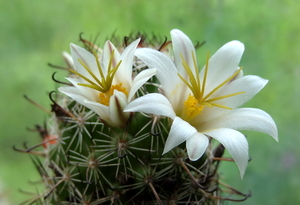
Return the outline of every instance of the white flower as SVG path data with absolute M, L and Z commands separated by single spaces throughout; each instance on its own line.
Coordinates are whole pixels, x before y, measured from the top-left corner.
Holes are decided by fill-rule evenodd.
M 244 50 L 244 45 L 238 41 L 231 41 L 220 48 L 211 58 L 207 57 L 205 67 L 198 74 L 198 68 L 194 46 L 190 40 L 185 34 L 178 30 L 172 30 L 171 34 L 174 53 L 174 58 L 175 64 L 165 55 L 157 51 L 146 48 L 136 49 L 136 56 L 143 61 L 148 67 L 157 69 L 156 75 L 160 82 L 163 95 L 155 93 L 143 96 L 133 101 L 125 108 L 125 112 L 141 112 L 170 117 L 173 121 L 165 146 L 163 154 L 169 151 L 180 144 L 186 141 L 187 153 L 190 159 L 194 161 L 199 159 L 205 151 L 209 142 L 208 136 L 221 142 L 231 155 L 239 167 L 241 177 L 243 176 L 248 162 L 248 143 L 244 135 L 236 130 L 251 130 L 265 133 L 278 140 L 276 125 L 271 117 L 265 112 L 261 110 L 253 108 L 237 108 L 249 100 L 263 88 L 268 81 L 257 76 L 251 75 L 244 76 L 238 65 Z
M 156 73 L 156 68 L 148 69 L 141 72 L 133 79 L 132 72 L 132 65 L 135 51 L 139 43 L 140 39 L 138 39 L 125 48 L 121 55 L 110 41 L 106 41 L 103 51 L 99 57 L 96 53 L 93 54 L 82 48 L 71 43 L 71 53 L 75 67 L 75 70 L 69 70 L 80 77 L 74 78 L 66 78 L 75 86 L 69 87 L 60 87 L 59 90 L 83 105 L 89 108 L 98 114 L 103 122 L 111 126 L 118 127 L 125 127 L 130 113 L 123 112 L 125 106 L 133 99 L 136 92 L 144 83 Z

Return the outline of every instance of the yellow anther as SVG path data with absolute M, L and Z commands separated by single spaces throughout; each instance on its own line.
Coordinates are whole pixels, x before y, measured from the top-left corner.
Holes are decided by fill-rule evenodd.
M 222 87 L 227 83 L 233 79 L 233 78 L 237 76 L 242 69 L 242 67 L 240 67 L 235 73 L 220 84 L 216 87 L 209 93 L 205 96 L 203 100 L 206 100 L 207 99 L 214 93 Z
M 192 52 L 193 61 L 194 65 L 194 73 L 187 63 L 185 59 L 184 59 L 182 55 L 181 54 L 182 64 L 183 66 L 188 75 L 189 79 L 188 78 L 189 82 L 185 79 L 178 73 L 178 75 L 183 82 L 190 88 L 194 95 L 197 99 L 201 97 L 202 92 L 201 87 L 200 77 L 198 73 L 198 67 L 196 62 L 196 58 L 195 57 L 194 52 Z
M 110 58 L 107 69 L 107 75 L 105 76 L 101 67 L 101 64 L 95 51 L 93 54 L 95 58 L 98 69 L 100 75 L 99 79 L 92 71 L 82 60 L 78 59 L 80 63 L 91 76 L 92 76 L 93 80 L 90 79 L 74 70 L 68 70 L 71 72 L 77 75 L 82 78 L 90 84 L 79 83 L 78 85 L 91 88 L 103 93 L 104 93 L 108 92 L 111 88 L 112 82 L 115 75 L 122 61 L 119 61 L 116 67 L 112 68 L 112 63 L 111 63 L 114 57 L 114 50 L 113 50 L 110 56 Z
M 199 104 L 197 100 L 193 95 L 189 95 L 187 100 L 184 102 L 183 119 L 187 120 L 188 121 L 192 119 L 196 116 L 200 114 L 204 107 L 203 105 Z
M 100 92 L 99 95 L 99 102 L 104 105 L 108 106 L 110 98 L 113 94 L 115 89 L 121 92 L 123 92 L 127 97 L 128 93 L 128 92 L 126 88 L 121 83 L 113 85 L 112 86 L 113 79 L 122 61 L 119 61 L 117 65 L 113 68 L 114 53 L 114 49 L 110 55 L 110 59 L 107 66 L 107 72 L 106 77 L 104 74 L 99 60 L 96 52 L 93 53 L 94 56 L 96 61 L 100 78 L 97 77 L 92 71 L 82 60 L 78 59 L 80 63 L 90 75 L 93 79 L 90 79 L 74 70 L 69 71 L 77 75 L 82 78 L 90 84 L 78 83 L 78 85 L 94 89 Z
M 198 74 L 198 68 L 194 52 L 191 51 L 193 59 L 194 67 L 194 73 L 187 63 L 181 54 L 182 64 L 188 76 L 188 79 L 186 79 L 179 74 L 178 75 L 181 80 L 189 87 L 193 95 L 189 95 L 188 99 L 184 102 L 183 119 L 190 120 L 201 113 L 205 106 L 212 107 L 218 107 L 231 110 L 232 108 L 216 103 L 214 102 L 216 101 L 234 96 L 245 93 L 246 92 L 239 92 L 225 95 L 212 98 L 210 98 L 213 94 L 237 76 L 242 69 L 242 67 L 240 68 L 232 75 L 209 92 L 209 93 L 204 96 L 208 74 L 209 54 L 207 54 L 206 63 L 205 65 L 203 78 L 201 83 L 199 72 Z
M 128 92 L 124 86 L 122 86 L 122 83 L 118 83 L 120 84 L 112 85 L 110 89 L 110 90 L 105 93 L 99 93 L 99 97 L 100 103 L 104 105 L 109 106 L 109 101 L 111 96 L 113 95 L 115 89 L 116 90 L 117 90 L 124 93 L 127 97 L 128 93 Z
M 99 93 L 99 95 L 100 103 L 107 106 L 109 105 L 110 96 L 109 93 Z

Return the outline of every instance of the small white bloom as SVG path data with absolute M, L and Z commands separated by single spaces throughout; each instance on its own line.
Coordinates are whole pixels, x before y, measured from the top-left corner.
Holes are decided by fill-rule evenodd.
M 141 72 L 133 79 L 132 72 L 132 65 L 135 51 L 139 43 L 140 39 L 138 39 L 125 48 L 121 55 L 110 41 L 106 41 L 104 48 L 100 56 L 95 53 L 93 54 L 82 48 L 71 43 L 71 54 L 73 59 L 75 70 L 69 70 L 80 77 L 74 78 L 66 78 L 75 86 L 69 87 L 60 87 L 59 90 L 83 105 L 89 108 L 98 114 L 103 122 L 111 126 L 118 127 L 124 127 L 130 114 L 123 112 L 125 106 L 133 99 L 136 92 L 144 83 L 156 73 L 156 68 L 148 69 Z
M 185 34 L 178 30 L 172 30 L 171 34 L 174 53 L 174 57 L 175 65 L 169 57 L 153 49 L 143 48 L 136 50 L 136 56 L 140 59 L 150 68 L 157 68 L 157 74 L 156 75 L 160 82 L 163 94 L 149 94 L 139 98 L 130 103 L 125 109 L 126 112 L 142 112 L 170 117 L 173 121 L 164 149 L 164 154 L 185 141 L 188 155 L 191 160 L 197 160 L 204 154 L 209 142 L 208 137 L 212 137 L 222 143 L 234 159 L 238 166 L 242 177 L 248 162 L 248 143 L 244 135 L 236 130 L 250 130 L 262 132 L 267 134 L 278 140 L 276 126 L 272 118 L 265 112 L 261 110 L 252 108 L 237 108 L 249 100 L 261 90 L 266 85 L 268 81 L 257 76 L 251 75 L 243 76 L 242 69 L 238 65 L 244 50 L 244 45 L 238 41 L 231 41 L 220 48 L 211 58 L 207 57 L 204 68 L 198 74 L 198 68 L 194 46 L 190 40 Z

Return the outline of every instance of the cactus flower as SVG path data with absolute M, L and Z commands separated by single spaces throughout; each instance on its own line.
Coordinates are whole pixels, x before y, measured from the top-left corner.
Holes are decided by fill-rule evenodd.
M 148 69 L 141 72 L 133 79 L 132 70 L 132 65 L 134 57 L 134 53 L 139 43 L 140 39 L 137 39 L 125 48 L 121 55 L 111 41 L 106 41 L 104 48 L 100 56 L 96 52 L 92 53 L 76 45 L 71 44 L 71 53 L 74 64 L 74 70 L 69 70 L 78 76 L 66 78 L 74 85 L 70 87 L 60 87 L 59 90 L 83 105 L 97 113 L 103 122 L 113 127 L 125 127 L 129 114 L 123 112 L 124 107 L 133 99 L 137 90 L 150 78 L 156 73 L 156 69 Z
M 242 68 L 238 66 L 244 50 L 244 45 L 238 41 L 232 41 L 224 45 L 211 57 L 207 56 L 205 65 L 199 74 L 194 46 L 191 41 L 185 34 L 178 30 L 172 30 L 171 35 L 174 54 L 174 62 L 168 57 L 162 53 L 152 49 L 146 48 L 141 48 L 136 50 L 136 56 L 145 63 L 148 67 L 157 69 L 157 77 L 161 84 L 161 94 L 155 93 L 149 94 L 136 99 L 127 105 L 125 109 L 126 112 L 141 112 L 168 117 L 172 119 L 172 123 L 163 153 L 164 154 L 180 144 L 186 142 L 187 153 L 190 160 L 195 161 L 199 159 L 205 151 L 209 143 L 209 138 L 212 138 L 220 142 L 229 152 L 238 166 L 242 178 L 248 163 L 248 143 L 245 136 L 237 130 L 249 130 L 261 132 L 269 135 L 278 140 L 276 125 L 270 115 L 260 109 L 252 108 L 238 108 L 254 96 L 266 85 L 268 81 L 257 76 L 251 75 L 243 75 Z

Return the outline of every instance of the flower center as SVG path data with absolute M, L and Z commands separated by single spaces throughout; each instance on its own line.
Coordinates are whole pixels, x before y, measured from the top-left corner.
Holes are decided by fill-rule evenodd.
M 71 72 L 77 75 L 82 78 L 90 84 L 80 83 L 77 84 L 79 85 L 94 89 L 100 92 L 99 94 L 100 102 L 101 104 L 109 106 L 109 98 L 113 95 L 115 89 L 121 92 L 123 92 L 126 96 L 128 93 L 126 89 L 126 88 L 122 86 L 122 83 L 117 84 L 112 86 L 112 82 L 117 70 L 122 62 L 123 61 L 119 61 L 115 68 L 112 67 L 112 63 L 114 56 L 114 50 L 113 50 L 110 56 L 110 58 L 109 62 L 107 66 L 107 75 L 105 76 L 104 74 L 96 52 L 93 53 L 93 54 L 95 58 L 100 76 L 100 78 L 97 77 L 92 71 L 82 60 L 78 59 L 81 65 L 85 68 L 87 72 L 91 75 L 92 79 L 90 79 L 74 70 L 68 70 Z
M 205 106 L 212 107 L 214 106 L 226 109 L 232 110 L 232 108 L 216 103 L 215 101 L 230 97 L 241 94 L 246 92 L 239 92 L 221 96 L 210 98 L 214 93 L 238 75 L 238 73 L 242 70 L 242 66 L 231 76 L 217 86 L 211 91 L 205 95 L 205 91 L 206 81 L 208 75 L 208 71 L 209 55 L 207 55 L 205 68 L 202 83 L 200 80 L 200 76 L 198 72 L 198 68 L 194 52 L 192 50 L 192 55 L 194 66 L 194 73 L 187 63 L 181 54 L 182 64 L 186 71 L 189 79 L 187 80 L 178 73 L 178 75 L 183 82 L 189 87 L 192 92 L 192 95 L 190 94 L 185 102 L 184 101 L 183 118 L 186 120 L 190 120 L 201 113 Z
M 196 116 L 200 114 L 204 107 L 203 105 L 199 104 L 197 100 L 193 95 L 189 95 L 187 100 L 184 103 L 184 107 L 183 114 L 182 118 L 188 121 L 188 120 L 192 119 Z
M 122 83 L 118 83 L 120 84 L 112 85 L 110 89 L 110 90 L 104 93 L 99 93 L 99 95 L 100 103 L 107 106 L 109 105 L 109 101 L 111 96 L 113 95 L 115 89 L 116 90 L 117 90 L 124 93 L 127 97 L 128 93 L 128 92 L 124 86 L 122 86 Z

